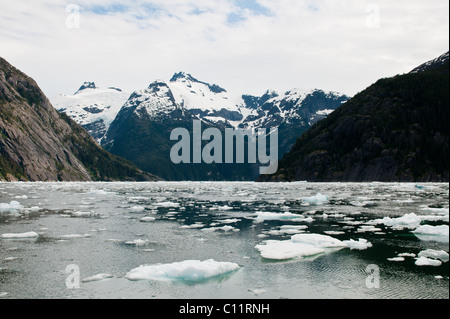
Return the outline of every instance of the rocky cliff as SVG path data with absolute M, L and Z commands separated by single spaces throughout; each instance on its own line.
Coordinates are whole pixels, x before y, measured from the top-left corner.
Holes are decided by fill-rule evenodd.
M 156 180 L 157 178 L 138 169 L 130 163 L 103 150 L 88 133 L 66 115 L 57 112 L 43 93 L 35 81 L 11 65 L 5 60 L 0 57 L 0 181 L 91 181 L 124 180 Z

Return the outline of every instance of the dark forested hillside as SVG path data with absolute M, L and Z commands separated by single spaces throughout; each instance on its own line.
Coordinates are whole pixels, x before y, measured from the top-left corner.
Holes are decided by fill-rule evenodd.
M 282 158 L 277 174 L 269 177 L 260 177 L 266 181 L 294 180 L 323 181 L 449 181 L 449 59 L 447 53 L 436 59 L 426 63 L 409 73 L 389 78 L 382 79 L 354 97 L 324 120 L 318 123 L 298 139 L 291 151 Z

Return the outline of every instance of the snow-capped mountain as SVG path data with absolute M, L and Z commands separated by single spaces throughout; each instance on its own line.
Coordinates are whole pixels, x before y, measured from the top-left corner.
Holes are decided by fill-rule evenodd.
M 236 128 L 279 128 L 279 157 L 290 150 L 296 139 L 316 122 L 324 118 L 350 98 L 345 95 L 334 92 L 325 92 L 321 90 L 307 90 L 295 89 L 285 92 L 268 91 L 261 96 L 244 95 L 230 92 L 216 84 L 211 84 L 199 80 L 184 72 L 175 73 L 169 81 L 157 80 L 151 83 L 147 88 L 134 91 L 130 94 L 112 88 L 100 89 L 90 82 L 85 83 L 73 96 L 61 95 L 52 100 L 55 106 L 73 118 L 95 136 L 104 148 L 114 154 L 124 157 L 143 169 L 167 179 L 253 179 L 255 172 L 245 172 L 238 170 L 232 173 L 230 169 L 215 170 L 211 165 L 192 173 L 193 168 L 180 169 L 171 165 L 168 157 L 172 143 L 169 138 L 171 130 L 179 127 L 192 128 L 193 119 L 201 119 L 206 126 L 222 129 L 227 127 Z
M 85 82 L 73 95 L 59 94 L 51 99 L 52 104 L 58 111 L 63 112 L 72 118 L 89 132 L 99 143 L 106 133 L 110 125 L 124 104 L 128 99 L 131 94 L 115 87 L 101 88 L 97 87 L 94 82 Z

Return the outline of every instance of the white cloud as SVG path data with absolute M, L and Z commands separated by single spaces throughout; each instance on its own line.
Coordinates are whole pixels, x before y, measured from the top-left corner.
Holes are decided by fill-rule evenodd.
M 418 65 L 447 51 L 449 39 L 448 17 L 449 3 L 443 0 L 278 0 L 159 0 L 145 1 L 103 0 L 94 2 L 85 0 L 64 1 L 36 0 L 6 1 L 0 0 L 0 55 L 35 79 L 49 96 L 60 92 L 73 93 L 83 81 L 96 81 L 99 86 L 117 86 L 130 90 L 145 87 L 156 78 L 169 79 L 173 73 L 183 70 L 202 80 L 216 83 L 230 90 L 260 94 L 269 88 L 286 90 L 296 87 L 310 88 L 314 87 L 354 94 L 381 78 L 408 71 Z M 80 8 L 80 27 L 72 29 L 66 27 L 67 7 L 71 2 Z

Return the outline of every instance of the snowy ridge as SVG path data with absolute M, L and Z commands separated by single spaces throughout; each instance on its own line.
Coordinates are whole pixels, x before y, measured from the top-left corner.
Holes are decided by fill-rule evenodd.
M 164 81 L 158 80 L 148 85 L 150 86 L 146 89 L 133 92 L 128 100 L 123 107 L 124 109 L 128 108 L 135 107 L 134 112 L 139 115 L 146 114 L 153 117 L 163 114 L 167 114 L 172 111 L 178 108 L 171 91 L 167 84 Z
M 85 82 L 74 95 L 60 94 L 52 99 L 52 103 L 59 111 L 64 112 L 82 126 L 86 126 L 90 133 L 96 133 L 93 127 L 91 131 L 89 126 L 100 123 L 100 128 L 96 128 L 99 141 L 103 137 L 112 122 L 122 107 L 126 108 L 138 105 L 136 112 L 146 111 L 150 117 L 166 114 L 172 110 L 181 108 L 189 111 L 194 115 L 214 123 L 222 123 L 234 127 L 250 127 L 255 128 L 274 123 L 278 125 L 285 121 L 289 123 L 294 119 L 299 119 L 303 118 L 298 112 L 306 98 L 318 92 L 323 92 L 329 100 L 337 100 L 345 95 L 335 92 L 325 92 L 315 89 L 306 90 L 302 89 L 293 89 L 283 93 L 270 90 L 260 97 L 231 93 L 215 84 L 210 84 L 198 80 L 191 75 L 184 72 L 175 73 L 170 81 L 157 80 L 150 84 L 148 88 L 134 91 L 132 94 L 113 87 L 105 89 L 99 88 L 92 82 Z M 329 115 L 334 109 L 328 108 L 316 111 L 306 122 Z
M 114 87 L 104 88 L 100 88 L 96 87 L 94 82 L 85 82 L 74 95 L 59 94 L 51 99 L 53 106 L 59 111 L 65 113 L 79 124 L 87 129 L 90 134 L 99 141 L 102 139 L 112 122 L 121 108 L 127 100 L 130 94 Z

